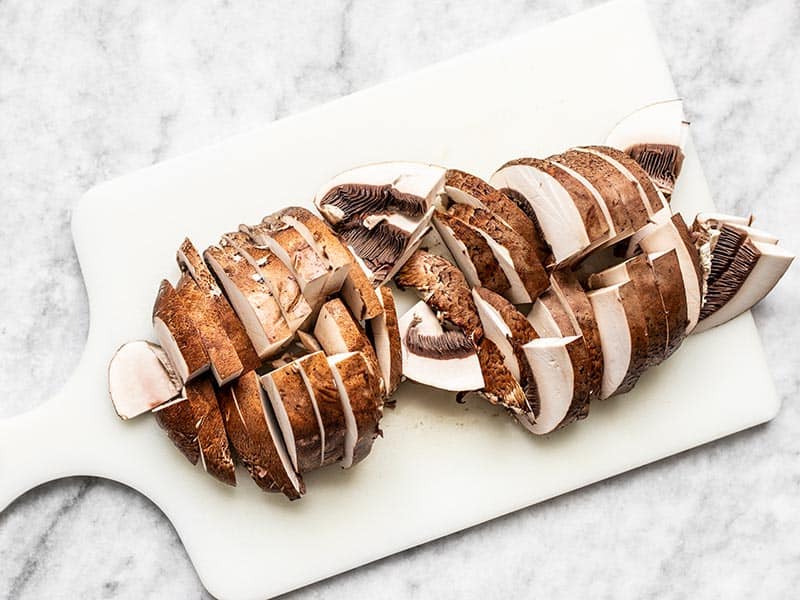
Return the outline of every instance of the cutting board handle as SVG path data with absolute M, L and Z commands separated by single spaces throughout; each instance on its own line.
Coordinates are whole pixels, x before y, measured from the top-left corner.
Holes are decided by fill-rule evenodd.
M 91 450 L 93 445 L 87 442 L 93 434 L 91 423 L 95 420 L 84 418 L 97 397 L 97 373 L 99 365 L 92 365 L 85 351 L 77 368 L 68 381 L 51 399 L 29 411 L 10 418 L 0 419 L 0 511 L 25 492 L 43 483 L 72 475 L 88 474 L 87 467 L 91 465 Z M 101 386 L 105 383 L 102 377 Z

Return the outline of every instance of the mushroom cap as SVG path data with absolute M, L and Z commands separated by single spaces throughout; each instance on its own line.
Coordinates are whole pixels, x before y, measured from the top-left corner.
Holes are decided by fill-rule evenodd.
M 382 285 L 377 291 L 384 309 L 383 313 L 368 321 L 368 325 L 372 338 L 372 342 L 380 369 L 381 376 L 385 384 L 387 397 L 392 395 L 400 383 L 402 376 L 402 348 L 395 302 L 390 288 Z
M 236 486 L 235 467 L 231 453 L 227 434 L 220 410 L 214 385 L 209 377 L 203 376 L 186 383 L 184 392 L 192 411 L 197 432 L 197 438 L 200 450 L 200 458 L 206 472 L 221 482 L 232 486 Z
M 182 384 L 164 351 L 157 345 L 144 340 L 135 340 L 122 345 L 114 354 L 109 364 L 108 371 L 109 393 L 117 415 L 124 420 L 131 419 L 171 400 L 180 395 Z

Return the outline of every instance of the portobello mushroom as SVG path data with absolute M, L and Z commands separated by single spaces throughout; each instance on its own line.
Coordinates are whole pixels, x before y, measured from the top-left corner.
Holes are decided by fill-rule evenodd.
M 210 366 L 210 361 L 194 321 L 191 317 L 188 308 L 185 303 L 168 280 L 162 280 L 154 305 L 153 314 L 153 326 L 160 345 L 166 354 L 182 382 L 188 382 L 208 370 Z
M 574 175 L 551 161 L 532 158 L 519 158 L 506 163 L 491 177 L 490 183 L 515 199 L 531 217 L 535 218 L 545 240 L 552 250 L 554 262 L 558 264 L 571 262 L 587 250 L 607 240 L 612 234 L 606 212 L 601 200 L 591 193 L 590 189 Z
M 370 453 L 374 440 L 382 433 L 379 424 L 382 414 L 382 396 L 377 377 L 372 374 L 369 363 L 362 352 L 351 352 L 327 357 L 341 399 L 346 425 L 344 456 L 341 463 L 343 468 L 348 468 L 361 461 Z
M 187 458 L 192 465 L 196 465 L 200 459 L 200 447 L 198 441 L 198 434 L 195 421 L 194 413 L 187 397 L 182 395 L 153 409 L 152 413 L 160 427 L 166 432 L 168 437 L 179 451 Z
M 200 452 L 200 459 L 205 471 L 220 482 L 232 486 L 236 486 L 235 467 L 231 454 L 228 438 L 213 383 L 209 377 L 204 376 L 186 383 L 184 391 L 193 415 Z
M 399 329 L 402 346 L 402 374 L 409 379 L 436 388 L 449 391 L 472 391 L 482 389 L 485 384 L 475 347 L 472 341 L 460 330 L 444 330 L 432 309 L 423 301 L 420 301 L 399 319 Z
M 157 345 L 144 340 L 137 340 L 126 343 L 115 352 L 109 364 L 108 371 L 109 393 L 116 413 L 123 420 L 130 419 L 149 411 L 179 396 L 181 392 L 182 383 L 165 352 Z
M 279 304 L 262 276 L 233 246 L 223 239 L 218 246 L 210 246 L 204 253 L 205 260 L 220 282 L 232 307 L 242 323 L 258 356 L 262 359 L 274 356 L 292 340 L 293 333 L 283 315 Z
M 485 386 L 480 390 L 480 394 L 493 404 L 504 407 L 514 416 L 522 416 L 526 419 L 538 409 L 534 406 L 530 406 L 528 397 L 519 382 L 505 365 L 505 358 L 495 344 L 485 336 L 478 344 L 478 358 Z
M 444 193 L 454 203 L 465 204 L 492 212 L 510 228 L 519 234 L 533 249 L 539 261 L 545 263 L 549 258 L 550 252 L 541 232 L 534 221 L 513 201 L 509 197 L 481 179 L 468 173 L 450 168 L 445 174 Z
M 638 243 L 645 253 L 651 254 L 675 249 L 678 259 L 686 296 L 687 316 L 688 320 L 687 333 L 691 333 L 698 321 L 702 302 L 702 288 L 703 276 L 698 252 L 694 245 L 687 227 L 681 216 L 677 214 L 672 216 L 670 221 L 657 226 Z
M 242 322 L 235 313 L 211 272 L 190 240 L 186 238 L 178 249 L 176 259 L 182 271 L 188 272 L 195 281 L 200 289 L 210 300 L 216 309 L 217 317 L 235 348 L 244 372 L 260 367 L 261 362 Z
M 378 290 L 378 295 L 384 309 L 383 313 L 366 322 L 380 369 L 380 373 L 385 385 L 387 397 L 392 395 L 400 383 L 402 376 L 402 352 L 400 334 L 395 302 L 390 288 L 382 285 Z
M 680 173 L 684 158 L 683 149 L 687 140 L 689 123 L 684 114 L 681 99 L 653 103 L 639 109 L 618 122 L 606 139 L 605 144 L 623 151 L 637 161 L 667 197 L 672 193 L 676 180 Z
M 297 360 L 297 365 L 313 404 L 320 425 L 321 443 L 322 451 L 320 459 L 320 466 L 336 463 L 343 459 L 345 446 L 345 436 L 347 428 L 344 410 L 337 386 L 324 352 L 312 353 Z
M 297 472 L 301 474 L 320 466 L 323 449 L 322 435 L 319 419 L 312 399 L 295 361 L 261 376 L 261 384 L 266 392 L 279 427 L 292 465 Z
M 277 301 L 283 316 L 292 331 L 296 331 L 308 324 L 313 315 L 313 308 L 306 299 L 296 278 L 287 266 L 266 246 L 260 246 L 254 243 L 249 235 L 243 232 L 234 232 L 225 234 L 224 239 L 234 247 L 254 268 L 260 275 Z
M 648 262 L 652 268 L 657 288 L 663 304 L 667 322 L 667 341 L 662 360 L 669 358 L 682 343 L 688 333 L 688 302 L 684 284 L 684 280 L 677 249 L 673 249 L 648 255 Z
M 301 477 L 297 474 L 290 463 L 277 428 L 274 423 L 270 427 L 265 410 L 265 402 L 269 402 L 266 398 L 257 373 L 249 370 L 232 384 L 219 390 L 220 407 L 225 427 L 238 459 L 246 468 L 254 482 L 265 492 L 281 492 L 291 500 L 299 499 L 305 492 L 305 487 Z

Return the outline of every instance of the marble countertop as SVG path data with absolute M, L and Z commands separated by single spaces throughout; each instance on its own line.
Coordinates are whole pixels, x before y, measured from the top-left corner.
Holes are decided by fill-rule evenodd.
M 592 1 L 487 2 L 337 0 L 323 3 L 269 2 L 149 3 L 58 0 L 44 4 L 7 0 L 0 2 L 0 239 L 6 249 L 0 270 L 0 418 L 23 412 L 51 397 L 75 367 L 88 331 L 88 305 L 69 231 L 70 207 L 90 185 L 206 144 L 597 4 Z M 788 598 L 800 585 L 800 409 L 794 400 L 800 386 L 800 338 L 795 315 L 800 293 L 800 272 L 794 267 L 773 294 L 754 311 L 783 406 L 776 420 L 766 425 L 355 570 L 290 594 L 297 598 L 421 597 L 668 598 L 745 597 Z M 759 226 L 780 233 L 786 246 L 799 251 L 800 183 L 800 7 L 794 0 L 711 2 L 652 0 L 647 3 L 691 120 L 694 138 L 719 209 L 740 213 L 756 212 Z M 207 598 L 169 521 L 145 498 L 124 486 L 94 478 L 73 478 L 48 484 L 23 496 L 0 515 L 0 598 Z

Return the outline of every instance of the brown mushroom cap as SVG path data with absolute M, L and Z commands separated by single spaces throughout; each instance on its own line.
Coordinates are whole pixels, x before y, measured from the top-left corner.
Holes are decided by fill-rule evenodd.
M 180 452 L 188 459 L 191 464 L 196 465 L 200 457 L 200 448 L 198 442 L 198 434 L 196 426 L 194 412 L 187 397 L 182 396 L 172 401 L 162 405 L 153 410 L 153 414 L 160 427 L 165 430 L 169 438 Z
M 386 389 L 386 395 L 391 396 L 399 385 L 402 377 L 402 346 L 400 336 L 398 317 L 394 297 L 389 287 L 383 285 L 378 289 L 379 297 L 384 308 L 384 312 L 368 322 L 368 326 L 372 336 L 372 341 Z
M 209 377 L 200 377 L 187 383 L 185 387 L 185 394 L 193 413 L 197 432 L 197 437 L 200 448 L 200 457 L 206 472 L 221 482 L 232 486 L 236 486 L 235 467 L 231 454 L 228 439 L 214 387 Z
M 688 333 L 687 329 L 689 321 L 687 314 L 687 298 L 684 286 L 684 281 L 678 256 L 676 249 L 648 255 L 648 260 L 653 270 L 655 281 L 666 313 L 668 340 L 663 357 L 665 361 L 680 346 Z

